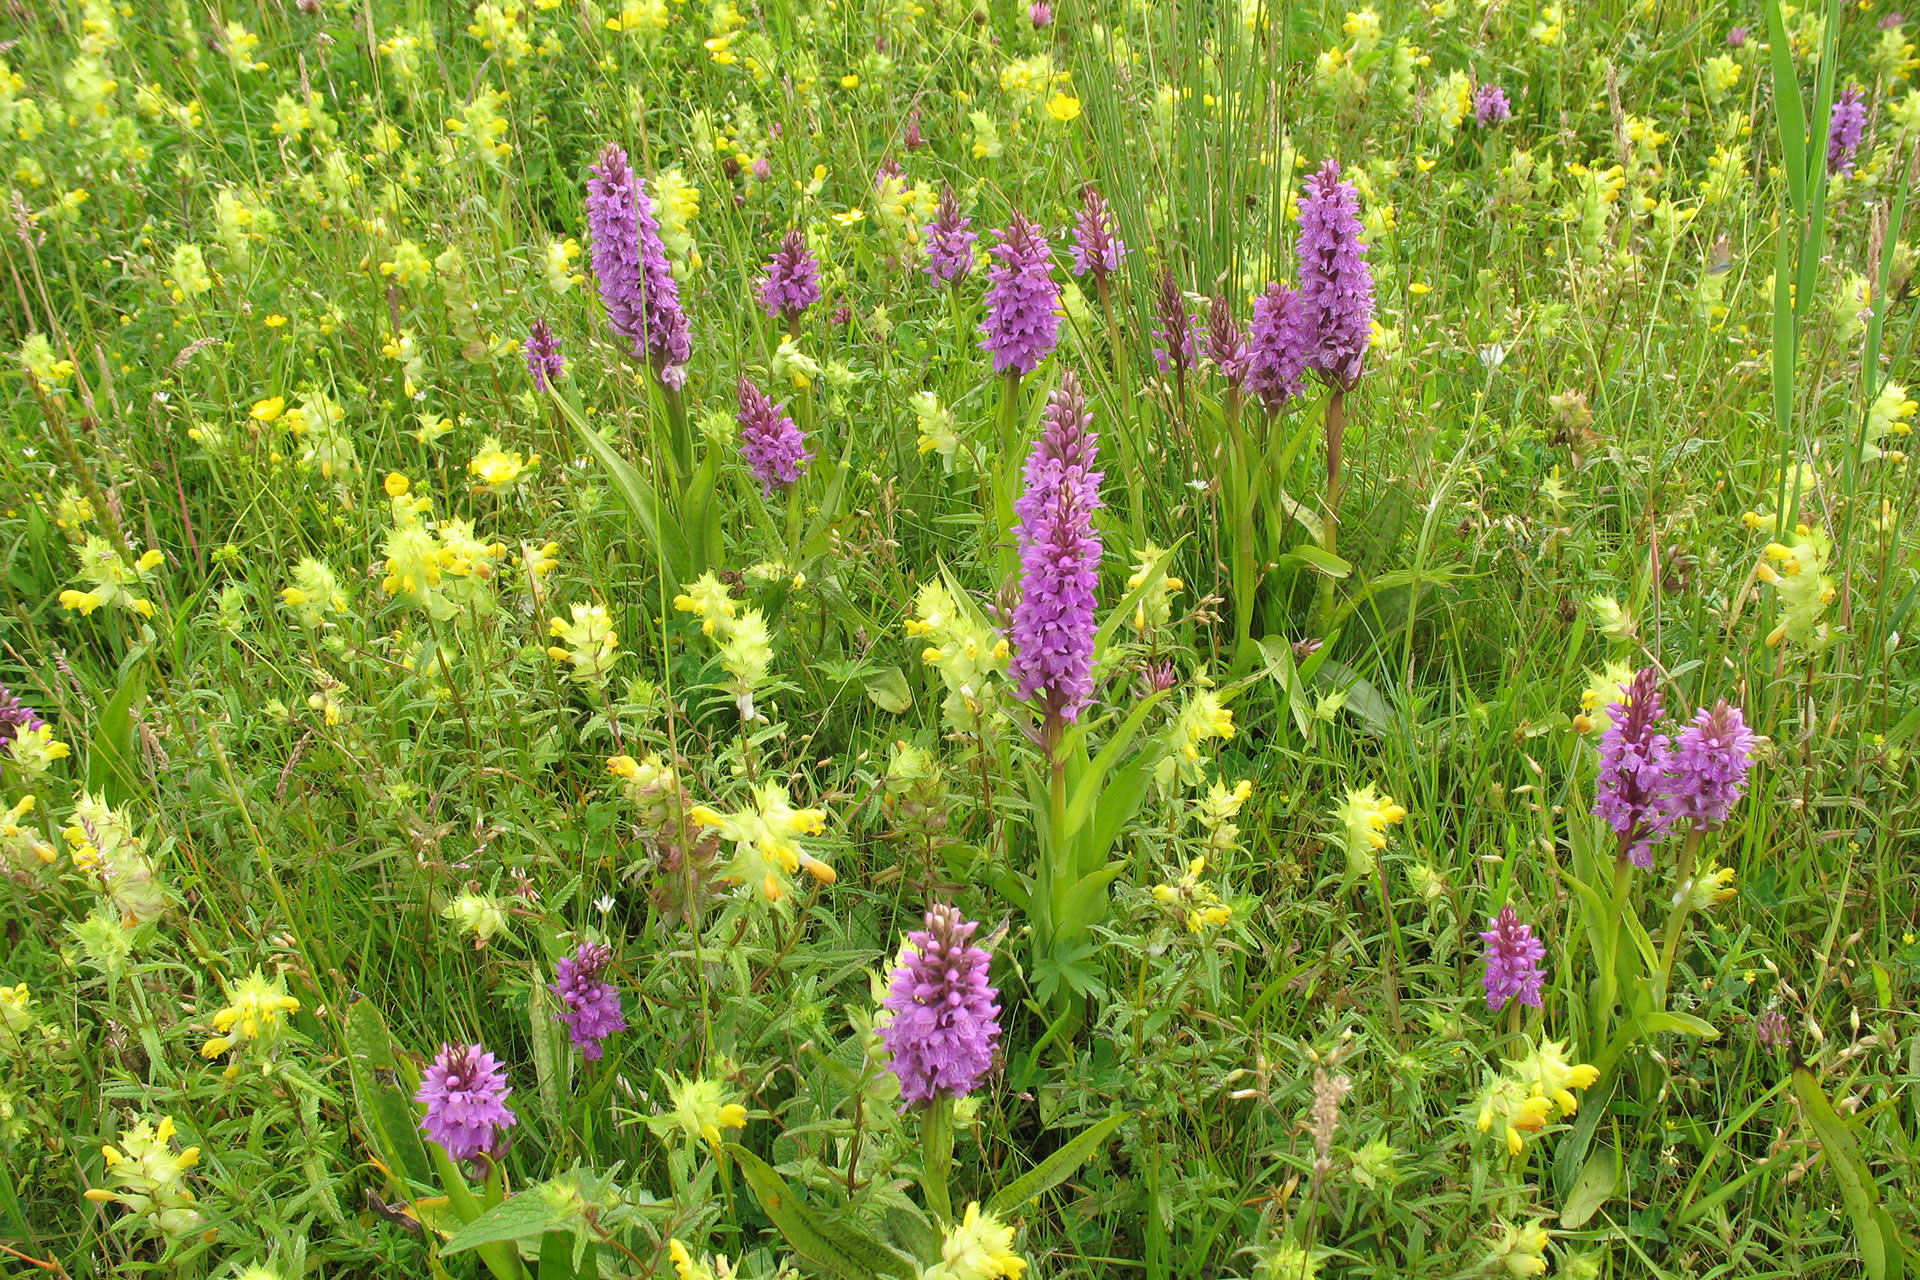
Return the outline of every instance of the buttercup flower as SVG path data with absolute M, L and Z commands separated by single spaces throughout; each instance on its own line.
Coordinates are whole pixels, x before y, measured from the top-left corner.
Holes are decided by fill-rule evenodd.
M 488 436 L 468 466 L 476 489 L 498 495 L 512 488 L 525 474 L 538 466 L 539 458 L 537 454 L 525 459 L 519 452 L 504 449 L 497 437 Z

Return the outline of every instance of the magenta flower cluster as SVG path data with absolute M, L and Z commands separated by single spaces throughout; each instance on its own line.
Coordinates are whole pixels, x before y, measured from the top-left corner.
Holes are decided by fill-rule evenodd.
M 1856 84 L 1849 84 L 1833 107 L 1830 122 L 1827 162 L 1829 174 L 1849 177 L 1855 169 L 1856 157 L 1862 141 L 1866 120 L 1866 108 L 1862 89 Z
M 1722 825 L 1746 790 L 1756 738 L 1747 727 L 1742 712 L 1721 699 L 1710 709 L 1698 710 L 1692 722 L 1677 735 L 1671 774 L 1668 804 L 1674 824 L 1681 828 L 1708 829 Z
M 998 244 L 990 251 L 998 264 L 990 271 L 986 299 L 986 317 L 979 329 L 983 336 L 981 346 L 992 355 L 995 374 L 1031 374 L 1057 344 L 1059 290 L 1051 275 L 1050 247 L 1039 226 L 1016 209 Z
M 1545 958 L 1545 944 L 1534 937 L 1530 926 L 1521 922 L 1515 909 L 1510 904 L 1489 920 L 1490 929 L 1478 935 L 1485 944 L 1483 985 L 1489 1010 L 1499 1010 L 1517 996 L 1523 1004 L 1536 1008 L 1542 1007 L 1541 989 L 1545 976 L 1540 962 Z
M 1485 83 L 1476 89 L 1473 101 L 1473 112 L 1476 123 L 1483 127 L 1500 124 L 1511 118 L 1511 102 L 1502 87 Z
M 611 327 L 629 342 L 634 357 L 648 362 L 663 385 L 676 390 L 684 384 L 690 353 L 689 326 L 643 182 L 634 176 L 624 149 L 611 143 L 590 171 L 586 201 L 592 265 Z
M 942 192 L 934 220 L 925 227 L 928 252 L 927 275 L 938 283 L 955 284 L 970 274 L 974 265 L 974 246 L 979 236 L 970 229 L 971 218 L 962 214 L 958 200 L 951 188 L 946 186 Z
M 1078 377 L 1065 370 L 1046 406 L 1042 432 L 1025 465 L 1023 494 L 1015 503 L 1022 595 L 1012 615 L 1010 673 L 1021 699 L 1036 698 L 1049 722 L 1075 721 L 1091 696 L 1096 596 L 1103 543 L 1091 520 L 1100 505 L 1101 472 L 1093 470 L 1098 443 Z
M 443 1044 L 437 1057 L 425 1068 L 415 1101 L 425 1105 L 426 1113 L 419 1127 L 455 1161 L 471 1160 L 481 1155 L 497 1155 L 501 1132 L 517 1123 L 517 1116 L 503 1104 L 510 1092 L 505 1071 L 493 1055 L 478 1044 L 462 1046 Z
M 618 989 L 603 977 L 612 959 L 611 950 L 604 945 L 582 941 L 573 956 L 560 958 L 555 965 L 555 981 L 550 988 L 565 1006 L 559 1016 L 567 1025 L 574 1045 L 585 1059 L 597 1062 L 603 1055 L 603 1041 L 613 1034 L 626 1030 L 627 1026 Z
M 31 707 L 22 702 L 10 689 L 0 685 L 0 742 L 11 741 L 23 733 L 33 732 L 44 726 L 44 722 Z
M 909 932 L 907 954 L 893 972 L 884 1005 L 893 1018 L 879 1033 L 890 1058 L 889 1067 L 899 1080 L 902 1102 L 910 1106 L 927 1104 L 938 1098 L 963 1098 L 977 1090 L 991 1068 L 1000 1035 L 998 994 L 989 982 L 989 953 L 970 942 L 979 925 L 964 920 L 956 907 L 938 903 L 926 911 L 923 930 Z
M 557 382 L 564 370 L 564 362 L 558 337 L 544 318 L 537 318 L 531 323 L 528 336 L 522 344 L 523 355 L 537 391 L 545 392 L 552 383 Z
M 759 289 L 759 297 L 768 317 L 785 320 L 790 329 L 806 309 L 820 300 L 819 266 L 801 233 L 795 230 L 789 232 L 771 256 Z
M 1313 342 L 1307 365 L 1335 388 L 1350 389 L 1358 381 L 1370 342 L 1374 303 L 1372 278 L 1365 259 L 1368 247 L 1361 242 L 1357 192 L 1350 182 L 1341 181 L 1339 161 L 1328 159 L 1317 174 L 1306 179 L 1300 206 L 1298 253 L 1300 300 Z
M 1268 412 L 1279 412 L 1301 393 L 1307 362 L 1314 343 L 1298 292 L 1284 284 L 1274 281 L 1254 304 L 1248 344 L 1246 384 Z
M 1129 249 L 1117 233 L 1113 215 L 1106 201 L 1092 185 L 1083 188 L 1082 206 L 1076 218 L 1072 256 L 1072 272 L 1077 277 L 1092 275 L 1097 284 L 1119 268 Z
M 1238 391 L 1246 376 L 1249 350 L 1246 332 L 1233 315 L 1231 304 L 1225 295 L 1217 294 L 1210 299 L 1206 330 L 1207 354 L 1231 387 Z
M 1746 789 L 1756 740 L 1739 709 L 1721 701 L 1697 714 L 1675 742 L 1662 728 L 1663 704 L 1654 667 L 1642 668 L 1609 710 L 1610 723 L 1600 742 L 1600 765 L 1593 812 L 1616 833 L 1620 850 L 1639 868 L 1651 867 L 1653 847 L 1673 831 L 1707 830 L 1723 824 Z
M 1185 298 L 1171 269 L 1163 268 L 1156 281 L 1155 297 L 1154 358 L 1163 375 L 1182 383 L 1186 374 L 1197 362 L 1198 356 L 1193 323 L 1186 306 Z
M 775 406 L 767 395 L 744 373 L 739 379 L 737 395 L 740 452 L 762 485 L 764 497 L 770 497 L 775 487 L 791 485 L 800 479 L 813 454 L 807 449 L 803 433 L 784 410 Z

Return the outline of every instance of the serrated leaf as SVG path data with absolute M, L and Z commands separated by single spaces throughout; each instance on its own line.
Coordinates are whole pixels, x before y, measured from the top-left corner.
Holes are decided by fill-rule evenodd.
M 1122 1112 L 1109 1117 L 1081 1132 L 1031 1170 L 995 1194 L 988 1202 L 988 1210 L 998 1216 L 1012 1213 L 1073 1175 L 1105 1142 L 1128 1117 L 1128 1113 Z
M 411 1097 L 418 1080 L 411 1063 L 395 1054 L 388 1029 L 376 1006 L 369 999 L 351 1003 L 346 1014 L 346 1035 L 350 1070 L 361 1119 L 383 1160 L 399 1179 L 401 1194 L 409 1194 L 408 1183 L 433 1181 L 431 1166 L 418 1130 L 418 1120 Z
M 536 981 L 529 987 L 527 1009 L 531 1045 L 536 1071 L 536 1086 L 544 1114 L 556 1117 L 565 1116 L 563 1100 L 570 1084 L 572 1057 L 558 1041 L 564 1024 L 560 1021 L 558 1002 L 552 991 L 543 983 Z
M 485 1245 L 540 1236 L 559 1223 L 553 1205 L 538 1189 L 531 1189 L 504 1200 L 463 1225 L 441 1248 L 442 1254 L 452 1254 L 479 1248 Z
M 741 1146 L 729 1143 L 724 1150 L 737 1162 L 758 1203 L 795 1253 L 820 1271 L 849 1280 L 868 1280 L 881 1275 L 910 1280 L 918 1271 L 911 1262 L 854 1227 L 826 1220 L 797 1196 L 777 1171 Z

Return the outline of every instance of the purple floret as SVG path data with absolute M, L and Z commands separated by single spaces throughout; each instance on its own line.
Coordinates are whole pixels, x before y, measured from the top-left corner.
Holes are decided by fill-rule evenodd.
M 649 362 L 663 386 L 676 390 L 684 385 L 691 346 L 688 323 L 643 182 L 634 176 L 624 149 L 611 143 L 590 171 L 586 199 L 592 265 L 611 328 L 628 340 L 633 357 Z
M 971 218 L 962 214 L 958 200 L 951 188 L 945 187 L 937 208 L 935 220 L 925 226 L 928 260 L 925 270 L 928 276 L 938 282 L 952 284 L 959 282 L 972 272 L 974 265 L 974 246 L 979 236 L 970 229 Z
M 1254 303 L 1248 345 L 1246 384 L 1268 412 L 1279 412 L 1300 394 L 1312 344 L 1307 318 L 1298 292 L 1276 281 Z
M 763 487 L 763 496 L 770 497 L 775 487 L 791 485 L 799 480 L 813 455 L 806 447 L 804 435 L 789 415 L 772 403 L 770 398 L 744 373 L 739 380 L 737 392 L 740 452 Z
M 1642 668 L 1625 689 L 1623 698 L 1609 706 L 1610 722 L 1599 747 L 1600 762 L 1593 812 L 1616 832 L 1620 848 L 1640 869 L 1651 867 L 1651 847 L 1667 835 L 1673 817 L 1664 799 L 1667 772 L 1673 760 L 1669 737 L 1658 731 L 1663 709 L 1654 667 Z
M 543 392 L 563 374 L 564 363 L 559 340 L 544 318 L 532 321 L 528 336 L 523 343 L 523 354 L 537 391 Z
M 1057 344 L 1059 291 L 1051 276 L 1050 246 L 1038 226 L 1017 210 L 991 253 L 999 262 L 989 273 L 990 284 L 986 292 L 986 318 L 980 326 L 983 348 L 992 354 L 994 373 L 1024 375 L 1033 372 Z
M 1246 332 L 1233 315 L 1231 303 L 1223 293 L 1211 297 L 1207 318 L 1207 354 L 1229 385 L 1237 390 L 1244 382 L 1248 369 L 1249 346 Z
M 1171 270 L 1163 269 L 1156 282 L 1155 301 L 1154 358 L 1163 375 L 1183 384 L 1186 373 L 1197 363 L 1198 357 L 1192 318 L 1188 312 L 1184 296 Z
M 603 1056 L 603 1041 L 613 1034 L 628 1029 L 618 989 L 603 978 L 612 957 L 610 949 L 603 945 L 583 941 L 572 957 L 562 957 L 555 965 L 556 980 L 550 988 L 566 1007 L 559 1016 L 567 1024 L 573 1043 L 585 1059 L 595 1061 Z
M 770 258 L 760 287 L 759 296 L 768 316 L 777 319 L 784 318 L 789 327 L 793 327 L 801 313 L 820 299 L 819 267 L 802 234 L 795 230 L 789 232 Z
M 1091 520 L 1100 505 L 1099 488 L 1103 473 L 1093 470 L 1097 444 L 1078 377 L 1066 370 L 1048 401 L 1042 433 L 1025 464 L 1025 491 L 1013 506 L 1019 519 L 1016 536 L 1022 568 L 1022 596 L 1012 615 L 1010 672 L 1023 699 L 1038 697 L 1048 720 L 1074 721 L 1091 696 L 1096 597 L 1103 543 Z
M 1701 709 L 1690 724 L 1679 733 L 1671 761 L 1668 803 L 1671 821 L 1678 828 L 1710 829 L 1723 823 L 1746 790 L 1756 738 L 1748 728 L 1741 710 L 1721 700 L 1711 710 Z
M 1866 110 L 1863 91 L 1858 85 L 1849 85 L 1832 108 L 1827 162 L 1830 175 L 1849 176 L 1854 172 L 1857 154 L 1862 141 L 1866 119 Z
M 494 1154 L 501 1131 L 517 1123 L 517 1117 L 503 1104 L 510 1092 L 506 1074 L 493 1055 L 479 1045 L 457 1046 L 443 1044 L 437 1057 L 426 1067 L 414 1101 L 425 1104 L 427 1111 L 419 1127 L 455 1161 L 471 1160 L 483 1154 Z
M 1483 84 L 1474 92 L 1473 111 L 1476 122 L 1483 127 L 1491 126 L 1507 121 L 1511 116 L 1511 103 L 1503 89 L 1495 85 Z
M 1340 163 L 1329 158 L 1317 174 L 1306 179 L 1304 198 L 1300 201 L 1299 264 L 1299 294 L 1314 344 L 1307 365 L 1335 388 L 1350 389 L 1358 381 L 1371 337 L 1373 282 L 1365 259 L 1368 249 L 1359 239 L 1362 228 L 1358 215 L 1358 195 L 1352 183 L 1340 180 Z
M 998 994 L 988 981 L 990 956 L 970 941 L 979 925 L 964 920 L 957 908 L 940 903 L 927 910 L 924 930 L 909 932 L 909 953 L 893 972 L 884 1005 L 894 1016 L 879 1032 L 890 1058 L 889 1066 L 900 1082 L 901 1098 L 906 1105 L 927 1104 L 940 1097 L 963 1098 L 977 1090 L 991 1068 L 1000 1035 Z
M 1117 270 L 1128 251 L 1127 245 L 1117 235 L 1114 218 L 1106 201 L 1094 187 L 1088 184 L 1083 190 L 1082 207 L 1076 218 L 1072 256 L 1072 272 L 1077 277 L 1092 275 L 1098 283 Z
M 1513 906 L 1506 906 L 1489 923 L 1491 929 L 1478 935 L 1486 945 L 1484 983 L 1488 1009 L 1497 1011 L 1516 995 L 1526 1005 L 1536 1008 L 1542 1007 L 1541 989 L 1545 975 L 1540 964 L 1545 955 L 1545 945 L 1533 936 L 1530 926 L 1521 922 Z
M 33 732 L 44 726 L 44 722 L 31 707 L 22 702 L 10 689 L 0 685 L 0 742 L 11 741 L 23 733 Z

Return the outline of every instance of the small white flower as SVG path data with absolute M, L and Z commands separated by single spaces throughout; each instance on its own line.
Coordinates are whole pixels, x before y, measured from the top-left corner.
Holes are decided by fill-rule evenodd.
M 1495 343 L 1479 348 L 1479 357 L 1484 367 L 1490 370 L 1499 368 L 1504 362 L 1509 352 L 1509 345 L 1502 343 Z
M 603 915 L 611 911 L 615 901 L 611 894 L 594 899 L 593 905 Z

